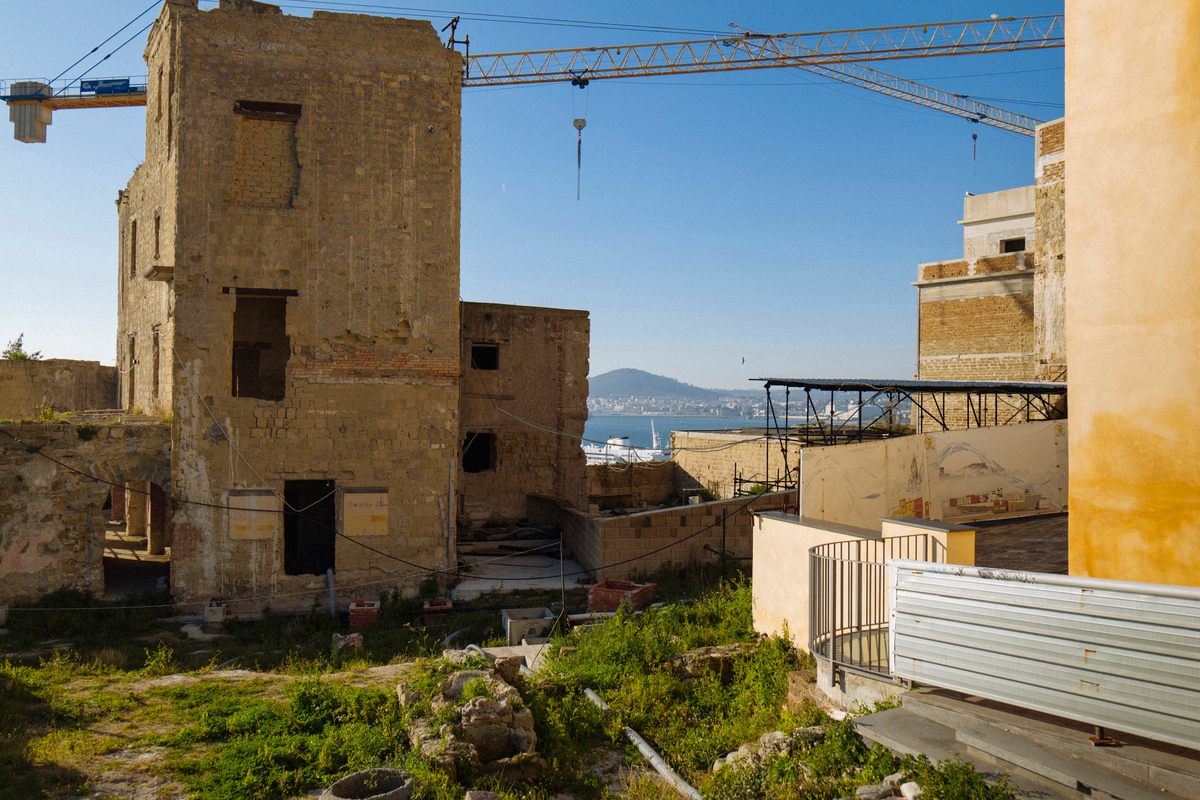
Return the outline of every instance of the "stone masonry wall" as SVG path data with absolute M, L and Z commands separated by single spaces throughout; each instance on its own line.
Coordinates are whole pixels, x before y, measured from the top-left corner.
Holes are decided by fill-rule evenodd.
M 131 183 L 129 213 L 146 220 L 151 210 L 139 205 L 174 196 L 171 300 L 166 309 L 174 325 L 170 392 L 173 412 L 172 478 L 178 496 L 232 507 L 230 491 L 260 491 L 263 503 L 278 507 L 290 480 L 335 481 L 338 524 L 334 562 L 340 587 L 388 579 L 414 586 L 423 576 L 398 560 L 441 569 L 452 563 L 453 498 L 447 497 L 459 439 L 459 197 L 461 56 L 444 48 L 430 23 L 318 11 L 310 18 L 286 15 L 268 4 L 222 1 L 218 9 L 199 12 L 194 1 L 168 0 L 147 45 L 149 73 L 176 76 L 171 100 L 173 169 L 147 174 L 144 200 Z M 324 581 L 317 574 L 285 574 L 286 538 L 269 513 L 252 523 L 236 526 L 229 510 L 176 504 L 171 585 L 180 599 L 281 594 L 305 606 Z M 233 396 L 233 330 L 238 298 L 266 296 L 283 304 L 286 346 L 267 355 L 284 359 L 282 399 Z M 238 136 L 244 119 L 290 118 L 288 148 L 261 141 L 264 162 L 294 147 L 298 178 L 292 196 L 249 197 L 239 172 L 253 163 L 254 137 Z M 368 492 L 383 529 L 346 533 L 349 490 Z M 147 128 L 155 128 L 156 98 L 150 97 Z
M 130 481 L 153 481 L 169 492 L 169 427 L 163 424 L 128 419 L 121 424 L 82 425 L 50 423 L 0 424 L 0 604 L 31 602 L 56 589 L 68 588 L 100 594 L 104 592 L 103 553 L 106 512 L 101 510 L 112 487 L 70 471 L 27 449 L 32 446 L 80 471 L 120 484 Z
M 589 318 L 584 311 L 467 302 L 462 304 L 461 371 L 461 446 L 481 433 L 495 436 L 494 466 L 477 472 L 466 472 L 458 465 L 459 523 L 466 526 L 478 526 L 488 522 L 513 521 L 525 518 L 527 494 L 550 495 L 577 509 L 587 508 L 587 483 L 585 458 L 579 442 L 587 416 L 586 402 L 589 347 Z M 496 355 L 496 367 L 481 358 L 479 364 L 472 363 L 472 348 L 475 344 Z
M 174 297 L 169 282 L 160 279 L 163 268 L 173 268 L 179 258 L 177 225 L 179 152 L 177 131 L 179 70 L 177 57 L 179 26 L 175 7 L 188 11 L 188 4 L 170 0 L 151 32 L 145 52 L 148 68 L 145 155 L 126 188 L 118 193 L 116 202 L 118 217 L 118 323 L 116 349 L 120 381 L 118 403 L 121 408 L 162 415 L 172 410 L 172 391 L 174 328 Z
M 678 489 L 706 489 L 720 499 L 732 498 L 734 490 L 734 470 L 747 481 L 781 480 L 799 464 L 800 444 L 794 441 L 789 443 L 786 463 L 778 440 L 772 440 L 768 461 L 767 440 L 761 432 L 745 431 L 671 431 L 672 460 L 678 464 Z
M 589 504 L 602 509 L 638 507 L 644 504 L 653 505 L 661 504 L 680 492 L 676 484 L 678 465 L 673 460 L 643 463 L 609 464 L 587 465 Z
M 0 419 L 36 419 L 42 410 L 75 411 L 94 409 L 110 409 L 116 407 L 117 372 L 115 367 L 101 365 L 97 362 L 61 359 L 29 360 L 0 359 Z
M 1040 380 L 1066 380 L 1065 311 L 1066 307 L 1065 262 L 1066 249 L 1065 218 L 1065 121 L 1061 119 L 1040 125 L 1037 130 L 1036 199 L 1036 269 L 1034 283 L 1034 312 L 1036 332 L 1036 377 Z

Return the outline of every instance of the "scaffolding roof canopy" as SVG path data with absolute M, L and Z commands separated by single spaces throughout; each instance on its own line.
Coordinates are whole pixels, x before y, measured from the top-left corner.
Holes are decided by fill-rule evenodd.
M 986 394 L 1062 395 L 1067 393 L 1067 382 L 977 381 L 961 381 L 869 379 L 809 379 L 764 377 L 751 379 L 756 382 L 763 382 L 767 388 L 778 386 L 808 390 L 890 392 L 911 394 L 928 393 Z

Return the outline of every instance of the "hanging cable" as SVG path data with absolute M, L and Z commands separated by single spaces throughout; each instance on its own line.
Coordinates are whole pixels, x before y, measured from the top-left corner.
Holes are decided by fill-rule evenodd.
M 69 71 L 77 66 L 122 32 L 132 25 L 147 13 L 159 5 L 158 0 L 155 0 L 140 13 L 104 40 L 98 44 L 72 64 L 66 68 L 56 76 L 50 80 L 50 84 L 58 80 Z

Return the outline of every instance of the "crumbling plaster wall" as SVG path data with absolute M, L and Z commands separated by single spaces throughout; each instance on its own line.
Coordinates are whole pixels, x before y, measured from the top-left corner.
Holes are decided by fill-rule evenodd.
M 458 271 L 461 56 L 445 48 L 429 23 L 318 11 L 310 18 L 282 15 L 276 7 L 240 2 L 201 12 L 193 3 L 169 0 L 151 36 L 148 54 L 163 53 L 167 74 L 175 75 L 173 155 L 180 170 L 147 177 L 176 198 L 173 292 L 175 334 L 172 473 L 177 494 L 216 505 L 230 505 L 230 489 L 260 489 L 282 495 L 286 479 L 335 480 L 339 488 L 372 488 L 387 492 L 386 532 L 363 540 L 376 550 L 432 568 L 450 564 L 451 504 L 446 481 L 457 453 L 459 357 Z M 282 533 L 277 530 L 259 538 L 233 538 L 227 510 L 180 504 L 175 507 L 172 584 L 181 599 L 289 594 L 302 605 L 320 577 L 284 574 Z M 233 318 L 238 290 L 289 291 L 286 301 L 287 366 L 283 401 L 231 396 Z M 233 110 L 242 101 L 300 105 L 294 127 L 295 191 L 282 203 L 239 191 L 238 169 L 271 170 L 294 167 L 269 140 L 256 160 L 254 139 L 239 138 L 242 119 Z M 423 577 L 401 563 L 338 537 L 335 558 L 340 585 L 391 577 L 414 585 Z M 338 492 L 338 514 L 344 513 L 345 495 Z
M 0 359 L 0 419 L 36 419 L 42 410 L 73 411 L 114 408 L 116 403 L 117 371 L 114 367 L 101 365 L 97 362 L 62 359 L 28 360 Z
M 512 521 L 524 518 L 527 494 L 551 495 L 578 509 L 587 509 L 586 461 L 579 443 L 587 417 L 589 318 L 585 311 L 466 302 L 462 304 L 462 344 L 461 444 L 478 432 L 495 434 L 495 467 L 471 474 L 458 467 L 460 508 L 459 523 L 474 527 L 490 521 Z M 482 369 L 472 365 L 471 349 L 473 344 L 498 347 L 498 369 Z
M 153 481 L 169 492 L 169 429 L 165 424 L 128 420 L 121 424 L 80 425 L 51 423 L 3 424 L 0 439 L 0 603 L 29 602 L 62 587 L 100 594 L 104 593 L 103 550 L 107 512 L 101 510 L 111 489 L 108 484 L 87 478 L 29 450 L 34 447 L 80 471 L 120 485 L 128 481 Z

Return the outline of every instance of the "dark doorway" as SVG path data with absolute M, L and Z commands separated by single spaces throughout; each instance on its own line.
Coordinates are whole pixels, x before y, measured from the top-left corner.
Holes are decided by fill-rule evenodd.
M 285 575 L 322 574 L 335 566 L 336 528 L 335 482 L 331 480 L 288 480 L 284 485 L 285 516 L 284 521 Z

